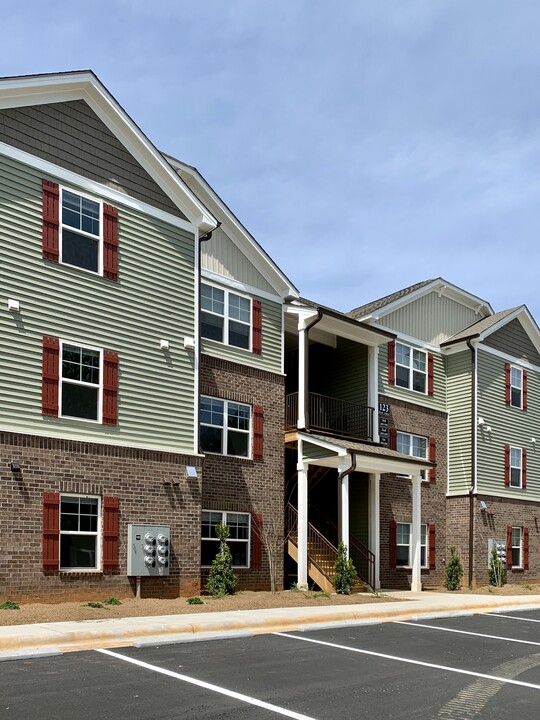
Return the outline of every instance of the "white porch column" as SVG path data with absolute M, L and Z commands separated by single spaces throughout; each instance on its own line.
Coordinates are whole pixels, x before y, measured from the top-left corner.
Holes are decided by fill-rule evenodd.
M 298 321 L 299 343 L 298 366 L 298 412 L 297 425 L 298 429 L 306 429 L 306 410 L 307 388 L 307 366 L 308 352 L 307 343 L 306 322 L 301 316 Z
M 374 578 L 374 589 L 380 589 L 380 473 L 373 473 L 369 475 L 369 506 L 368 510 L 369 532 L 369 548 L 375 557 Z
M 379 405 L 378 396 L 378 364 L 379 350 L 378 346 L 368 346 L 368 405 L 374 408 L 373 417 L 373 441 L 379 443 L 379 428 L 378 409 Z
M 308 589 L 308 480 L 308 464 L 303 462 L 303 441 L 298 439 L 298 459 L 297 463 L 298 481 L 297 491 L 298 509 L 298 578 L 297 583 L 299 588 L 304 589 Z
M 421 487 L 422 479 L 420 474 L 412 477 L 412 531 L 411 535 L 412 555 L 412 574 L 411 591 L 418 592 L 422 590 L 421 577 Z
M 339 538 L 345 545 L 347 549 L 347 556 L 349 556 L 350 528 L 349 493 L 349 475 L 340 478 L 339 496 L 340 514 L 340 531 Z M 343 472 L 351 467 L 351 464 L 348 458 L 339 461 L 339 473 Z

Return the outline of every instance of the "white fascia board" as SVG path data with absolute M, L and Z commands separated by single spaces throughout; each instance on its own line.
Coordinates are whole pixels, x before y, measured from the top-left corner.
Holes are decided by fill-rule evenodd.
M 201 275 L 202 277 L 218 284 L 226 286 L 252 296 L 257 296 L 279 304 L 284 304 L 283 298 L 279 295 L 273 294 L 269 292 L 241 282 L 206 269 L 201 269 Z
M 406 305 L 433 291 L 440 291 L 442 295 L 462 304 L 480 314 L 480 312 L 484 307 L 486 312 L 482 313 L 483 317 L 493 314 L 493 310 L 491 306 L 488 302 L 461 289 L 456 286 L 441 279 L 436 279 L 431 283 L 386 305 L 363 317 L 355 319 L 364 322 L 368 322 L 372 323 Z
M 370 326 L 379 329 L 394 333 L 397 336 L 395 341 L 402 341 L 402 342 L 431 352 L 440 353 L 441 351 L 440 346 L 432 344 L 397 331 L 378 323 L 370 323 Z M 387 338 L 386 343 L 390 342 L 391 338 Z
M 483 344 L 479 346 L 479 350 L 498 357 L 515 366 L 539 373 L 540 373 L 540 366 L 535 365 L 521 358 L 517 358 L 509 354 Z
M 479 339 L 481 341 L 499 330 L 512 321 L 517 318 L 538 352 L 540 353 L 540 331 L 536 323 L 525 305 L 519 307 L 512 313 L 508 315 L 480 334 Z
M 300 297 L 297 289 L 284 274 L 249 232 L 241 223 L 208 183 L 198 170 L 168 155 L 164 154 L 171 166 L 176 169 L 180 177 L 188 177 L 197 187 L 197 191 L 205 194 L 205 201 L 214 206 L 213 212 L 220 217 L 223 229 L 226 233 L 253 265 L 274 287 L 279 295 L 283 298 Z
M 216 227 L 217 221 L 173 170 L 159 152 L 101 83 L 92 72 L 76 72 L 72 73 L 0 80 L 0 108 L 6 108 L 64 102 L 79 99 L 85 101 L 102 121 L 173 202 L 202 233 L 208 232 Z

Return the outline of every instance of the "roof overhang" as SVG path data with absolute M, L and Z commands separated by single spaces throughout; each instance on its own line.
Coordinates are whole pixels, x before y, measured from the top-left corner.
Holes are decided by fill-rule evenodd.
M 181 179 L 161 154 L 103 85 L 91 70 L 62 73 L 25 76 L 0 79 L 0 109 L 65 102 L 76 100 L 84 100 L 127 150 L 139 163 L 185 216 L 203 234 L 215 228 L 217 224 L 216 220 L 210 212 Z

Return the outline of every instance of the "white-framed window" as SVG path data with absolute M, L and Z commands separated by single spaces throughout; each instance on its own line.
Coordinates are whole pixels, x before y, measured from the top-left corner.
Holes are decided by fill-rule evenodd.
M 427 352 L 412 347 L 400 342 L 396 341 L 395 346 L 395 385 L 422 393 L 427 394 L 427 381 L 428 361 Z
M 94 347 L 87 347 L 66 341 L 61 341 L 61 352 L 59 393 L 60 417 L 73 418 L 89 421 L 101 422 L 102 406 L 102 350 Z
M 510 447 L 510 486 L 521 488 L 523 479 L 523 453 L 522 448 Z
M 522 409 L 523 405 L 523 370 L 517 367 L 511 366 L 510 371 L 510 405 L 517 408 Z
M 201 400 L 200 423 L 200 439 L 201 449 L 205 452 L 240 457 L 250 457 L 251 415 L 251 406 L 235 402 L 202 396 Z
M 396 563 L 398 567 L 412 567 L 412 523 L 397 523 L 396 530 Z M 427 524 L 421 524 L 421 567 L 427 568 Z
M 60 497 L 60 570 L 98 570 L 100 566 L 100 508 L 101 502 L 99 497 L 84 496 L 64 494 Z
M 250 298 L 203 282 L 201 292 L 201 336 L 206 338 L 247 350 L 251 349 L 251 334 L 252 302 Z
M 396 447 L 397 451 L 413 457 L 427 460 L 428 456 L 428 438 L 398 431 L 396 434 Z M 426 470 L 422 470 L 421 475 L 422 479 L 426 480 Z
M 512 568 L 519 568 L 523 567 L 523 531 L 521 527 L 512 527 Z
M 250 549 L 250 513 L 228 512 L 212 510 L 203 510 L 201 518 L 201 565 L 209 568 L 218 551 L 219 542 L 214 528 L 220 524 L 228 525 L 230 533 L 227 542 L 232 555 L 234 567 L 243 568 L 249 567 Z
M 60 262 L 72 266 L 98 274 L 102 274 L 103 236 L 103 207 L 102 202 L 65 188 L 60 188 Z

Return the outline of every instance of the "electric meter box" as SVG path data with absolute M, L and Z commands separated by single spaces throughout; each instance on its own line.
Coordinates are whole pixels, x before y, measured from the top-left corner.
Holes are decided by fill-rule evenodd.
M 488 569 L 490 568 L 491 558 L 493 548 L 495 548 L 497 556 L 502 562 L 504 568 L 506 568 L 506 539 L 488 539 Z
M 127 572 L 128 576 L 164 577 L 169 575 L 170 557 L 170 526 L 128 524 L 128 553 Z

